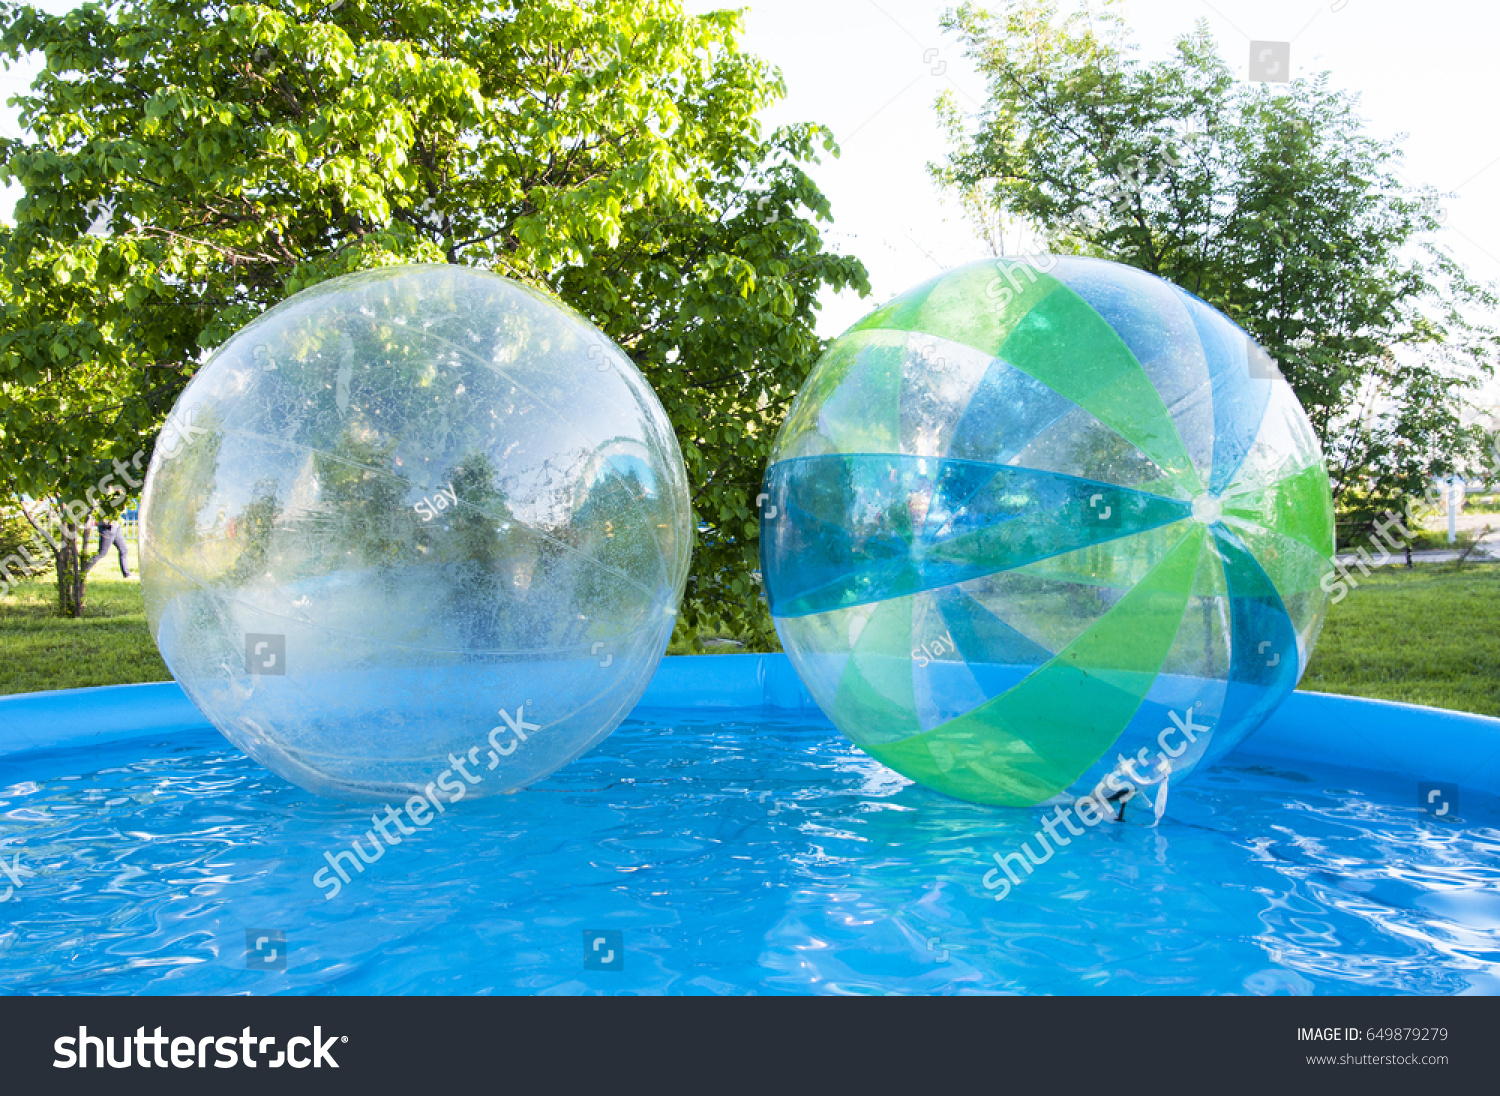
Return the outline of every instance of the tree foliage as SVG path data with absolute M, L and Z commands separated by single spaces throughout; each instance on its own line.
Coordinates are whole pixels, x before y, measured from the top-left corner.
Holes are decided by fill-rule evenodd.
M 824 251 L 816 225 L 829 206 L 803 168 L 833 144 L 823 128 L 805 123 L 762 135 L 754 116 L 783 91 L 778 73 L 737 46 L 738 14 L 684 15 L 675 0 L 471 0 L 244 4 L 119 0 L 52 17 L 26 6 L 4 4 L 0 40 L 9 58 L 41 50 L 47 65 L 19 106 L 28 137 L 4 143 L 0 174 L 25 186 L 14 225 L 0 240 L 0 472 L 9 491 L 77 499 L 114 460 L 151 445 L 168 407 L 209 350 L 286 295 L 338 274 L 389 264 L 431 260 L 483 266 L 549 289 L 590 318 L 630 354 L 660 395 L 683 443 L 701 536 L 683 619 L 689 631 L 718 621 L 752 632 L 763 620 L 752 579 L 757 529 L 754 500 L 774 427 L 821 347 L 812 326 L 821 287 L 868 289 L 861 264 Z
M 944 26 L 958 33 L 988 83 L 988 100 L 975 118 L 964 117 L 951 96 L 939 104 L 954 151 L 933 173 L 960 194 L 980 224 L 1014 223 L 1039 233 L 1052 250 L 1114 259 L 1148 270 L 1198 295 L 1239 323 L 1277 360 L 1321 438 L 1343 516 L 1363 518 L 1403 495 L 1419 495 L 1432 476 L 1482 465 L 1479 429 L 1465 424 L 1463 400 L 1492 370 L 1497 337 L 1476 318 L 1496 305 L 1490 290 L 1473 282 L 1434 236 L 1442 222 L 1439 194 L 1402 181 L 1398 144 L 1369 137 L 1357 112 L 1357 97 L 1332 88 L 1326 74 L 1276 85 L 1238 83 L 1203 25 L 1177 40 L 1171 59 L 1149 64 L 1137 59 L 1113 0 L 1063 13 L 1054 0 L 1027 0 L 993 16 L 970 2 L 946 13 Z

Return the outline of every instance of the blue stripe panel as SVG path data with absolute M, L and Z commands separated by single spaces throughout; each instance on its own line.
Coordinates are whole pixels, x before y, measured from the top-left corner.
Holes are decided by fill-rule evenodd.
M 994 359 L 969 401 L 948 445 L 946 455 L 952 459 L 1005 463 L 1036 439 L 1048 427 L 1076 408 L 1076 404 L 1034 378 L 999 359 Z
M 971 501 L 987 486 L 992 485 L 998 472 L 997 466 L 993 463 L 967 460 L 946 460 L 939 462 L 935 485 L 922 527 L 921 535 L 930 537 L 939 533 L 963 513 Z
M 772 614 L 783 617 L 807 615 L 932 590 L 1182 520 L 1190 513 L 1188 503 L 1067 475 L 993 464 L 888 454 L 840 454 L 777 461 L 768 471 L 765 489 L 776 516 L 761 522 L 762 569 Z
M 1222 525 L 1213 526 L 1216 547 L 1223 561 L 1230 603 L 1231 627 L 1231 660 L 1228 685 L 1218 722 L 1223 725 L 1248 725 L 1253 731 L 1295 686 L 1300 671 L 1297 641 L 1294 625 L 1272 581 L 1240 539 Z
M 951 587 L 935 592 L 934 597 L 943 620 L 962 660 L 973 665 L 1000 664 L 1010 667 L 1036 667 L 1049 660 L 1054 653 L 1026 636 L 998 617 L 959 587 Z
M 1214 450 L 1209 490 L 1217 495 L 1232 481 L 1259 432 L 1275 379 L 1270 362 L 1242 329 L 1194 295 L 1179 289 L 1197 330 L 1206 357 L 1213 394 L 1214 416 Z M 1251 376 L 1263 370 L 1268 376 Z

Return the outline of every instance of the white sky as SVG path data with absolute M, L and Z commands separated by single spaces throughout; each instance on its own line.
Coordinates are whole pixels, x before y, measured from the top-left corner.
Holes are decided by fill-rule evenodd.
M 870 272 L 873 294 L 863 301 L 851 293 L 826 300 L 818 331 L 833 336 L 886 299 L 948 267 L 985 255 L 955 204 L 946 201 L 927 177 L 926 166 L 946 151 L 932 106 L 941 89 L 953 88 L 961 103 L 973 108 L 982 98 L 982 83 L 938 24 L 946 3 L 923 0 L 756 0 L 747 7 L 745 46 L 783 69 L 789 97 L 768 111 L 763 122 L 818 121 L 832 128 L 843 154 L 813 171 L 832 204 L 834 223 L 825 233 L 830 246 L 862 258 Z M 1483 0 L 1414 4 L 1406 0 L 1130 0 L 1124 11 L 1146 60 L 1167 55 L 1172 39 L 1205 18 L 1225 57 L 1244 74 L 1251 39 L 1290 41 L 1293 74 L 1328 70 L 1335 85 L 1360 93 L 1369 133 L 1384 139 L 1401 135 L 1410 180 L 1454 192 L 1443 236 L 1455 254 L 1479 279 L 1500 283 L 1500 131 L 1492 116 L 1500 101 L 1500 70 L 1492 44 L 1500 38 L 1500 6 Z M 0 98 L 24 88 L 35 69 L 29 65 L 0 75 Z M 16 135 L 15 111 L 0 109 L 0 133 Z M 690 12 L 727 6 L 703 0 L 685 0 Z M 59 12 L 74 6 L 65 0 L 40 5 Z M 10 210 L 17 194 L 0 195 L 0 209 Z
M 949 87 L 969 110 L 983 99 L 983 83 L 938 22 L 947 4 L 921 0 L 752 0 L 746 19 L 745 46 L 783 69 L 789 96 L 764 117 L 768 125 L 808 119 L 832 127 L 843 154 L 813 172 L 832 204 L 834 223 L 829 242 L 860 257 L 871 271 L 872 297 L 861 301 L 851 293 L 826 301 L 818 331 L 834 336 L 877 304 L 936 273 L 986 254 L 954 203 L 947 202 L 927 176 L 926 163 L 942 158 L 946 144 L 936 125 L 932 102 Z M 1133 0 L 1123 9 L 1144 60 L 1166 57 L 1174 39 L 1205 19 L 1223 55 L 1242 75 L 1247 73 L 1250 40 L 1290 41 L 1293 75 L 1329 71 L 1333 85 L 1358 93 L 1368 132 L 1383 139 L 1403 135 L 1404 174 L 1413 182 L 1453 192 L 1443 239 L 1475 278 L 1500 283 L 1500 131 L 1492 113 L 1500 104 L 1500 70 L 1492 44 L 1500 38 L 1500 6 L 1481 0 L 1419 4 L 1395 0 Z M 687 0 L 690 10 L 703 11 L 723 5 Z M 991 0 L 991 10 L 1003 10 L 1005 0 Z

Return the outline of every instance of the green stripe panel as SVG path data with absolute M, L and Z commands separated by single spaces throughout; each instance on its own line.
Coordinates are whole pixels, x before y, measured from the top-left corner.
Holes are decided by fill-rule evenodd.
M 1123 591 L 1134 587 L 1159 565 L 1179 541 L 1186 527 L 1182 522 L 1174 522 L 1121 539 L 1088 546 L 1072 552 L 1046 558 L 1017 569 L 1020 573 L 1055 583 L 1064 583 L 1079 587 L 1103 587 Z
M 1204 550 L 1204 527 L 1193 523 L 1170 553 L 1136 586 L 1074 642 L 1007 692 L 969 713 L 929 731 L 886 745 L 865 747 L 872 756 L 906 776 L 936 790 L 969 801 L 1008 806 L 1030 806 L 1060 793 L 1086 772 L 1117 740 L 1149 691 L 1178 633 Z M 837 713 L 843 723 L 842 689 Z
M 865 736 L 876 739 L 896 740 L 919 732 L 911 656 L 913 597 L 908 596 L 881 603 L 864 626 L 840 681 L 835 702 L 840 727 L 852 727 L 851 736 L 858 742 Z
M 1269 529 L 1300 542 L 1325 558 L 1333 555 L 1334 515 L 1327 474 L 1321 462 L 1315 462 L 1295 473 L 1258 490 L 1235 496 L 1225 496 L 1224 516 Z
M 802 435 L 815 434 L 824 437 L 834 452 L 898 452 L 900 448 L 900 395 L 903 372 L 907 363 L 909 334 L 904 331 L 882 331 L 841 338 L 832 344 L 818 362 L 791 409 L 777 445 L 779 453 L 805 455 L 820 452 L 820 447 L 806 448 Z
M 991 260 L 962 267 L 939 276 L 907 292 L 850 327 L 850 332 L 876 330 L 917 331 L 948 338 L 992 356 L 1031 309 L 1063 284 L 1023 264 L 1007 264 L 1019 291 L 1011 291 Z M 999 281 L 998 290 L 989 289 Z
M 922 332 L 959 342 L 1001 359 L 1079 405 L 1151 457 L 1191 497 L 1204 488 L 1160 396 L 1120 336 L 1081 296 L 1055 279 L 1019 262 L 986 261 L 964 267 L 919 286 L 863 320 L 850 331 L 893 329 Z
M 997 351 L 999 357 L 1081 406 L 1131 442 L 1195 495 L 1203 485 L 1168 411 L 1152 383 L 1119 335 L 1085 300 L 1072 290 L 1060 285 L 1027 314 Z
M 1308 546 L 1305 541 L 1250 523 L 1241 521 L 1232 515 L 1225 523 L 1244 543 L 1252 555 L 1271 580 L 1279 596 L 1285 599 L 1293 594 L 1319 589 L 1324 575 L 1333 569 L 1330 558 Z

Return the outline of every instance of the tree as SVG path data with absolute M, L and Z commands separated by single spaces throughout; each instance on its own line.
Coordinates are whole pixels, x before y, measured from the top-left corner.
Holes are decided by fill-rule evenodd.
M 1489 288 L 1474 284 L 1433 235 L 1442 221 L 1438 194 L 1400 180 L 1398 146 L 1366 135 L 1355 96 L 1331 88 L 1326 74 L 1279 85 L 1237 83 L 1203 24 L 1176 41 L 1172 59 L 1148 64 L 1136 59 L 1114 0 L 1061 15 L 1054 0 L 1028 0 L 995 17 L 970 2 L 946 13 L 944 27 L 957 32 L 988 82 L 989 100 L 973 119 L 963 117 L 951 95 L 939 104 L 954 150 L 933 173 L 959 193 L 978 223 L 993 230 L 1007 221 L 1034 228 L 1054 250 L 1114 259 L 1148 270 L 1196 294 L 1234 319 L 1278 362 L 1321 438 L 1342 516 L 1361 522 L 1448 471 L 1480 466 L 1482 431 L 1463 422 L 1463 397 L 1492 373 L 1497 336 L 1474 317 L 1497 303 Z
M 0 41 L 8 57 L 43 50 L 48 64 L 19 106 L 29 138 L 4 143 L 0 171 L 26 188 L 12 229 L 0 236 L 0 469 L 9 492 L 78 499 L 109 462 L 151 448 L 166 409 L 211 348 L 287 294 L 341 273 L 416 260 L 476 264 L 550 289 L 589 317 L 628 352 L 662 397 L 684 447 L 702 539 L 683 616 L 688 629 L 725 617 L 746 630 L 763 618 L 751 580 L 757 527 L 753 504 L 773 429 L 821 346 L 812 329 L 817 294 L 823 286 L 868 288 L 860 263 L 824 252 L 816 225 L 829 208 L 803 167 L 833 143 L 823 128 L 805 123 L 761 135 L 754 115 L 784 90 L 775 71 L 737 48 L 738 14 L 684 15 L 675 0 L 376 2 L 208 4 L 163 0 L 118 0 L 52 16 L 15 4 L 0 6 Z

